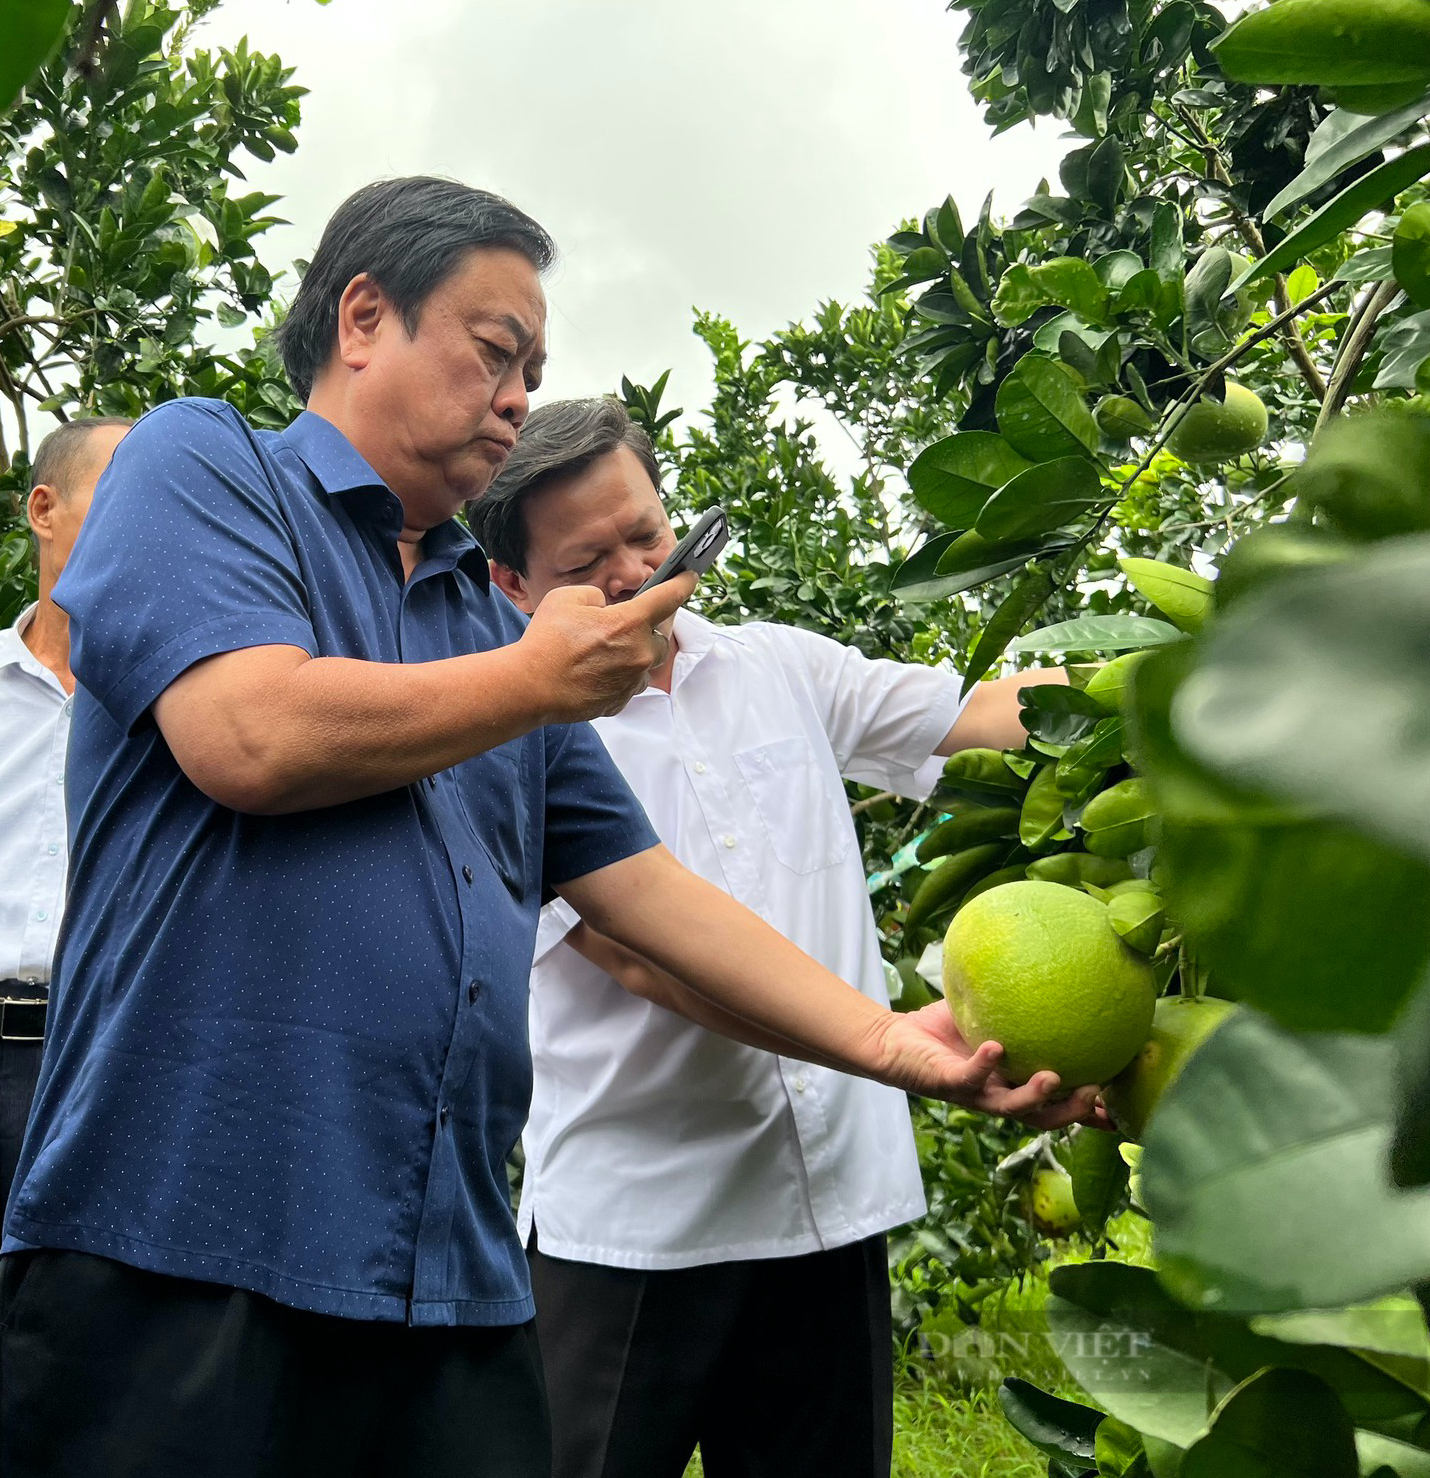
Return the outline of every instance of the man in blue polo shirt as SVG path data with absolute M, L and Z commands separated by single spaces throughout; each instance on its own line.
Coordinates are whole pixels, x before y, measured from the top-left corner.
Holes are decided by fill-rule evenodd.
M 1088 1112 L 1088 1095 L 1048 1107 L 1051 1074 L 1014 1089 L 995 1075 L 996 1048 L 968 1051 L 945 1013 L 896 1018 L 843 984 L 665 852 L 584 719 L 618 711 L 666 656 L 668 620 L 693 587 L 690 577 L 613 607 L 592 587 L 556 590 L 527 623 L 487 581 L 485 558 L 453 515 L 487 486 L 515 442 L 542 364 L 548 236 L 507 202 L 447 181 L 409 178 L 362 189 L 330 221 L 283 330 L 284 363 L 309 409 L 285 434 L 257 433 L 221 402 L 176 401 L 145 416 L 125 440 L 56 599 L 71 617 L 77 692 L 69 780 L 74 888 L 52 989 L 51 1029 L 0 1258 L 0 1466 L 8 1478 L 545 1477 L 550 1449 L 528 1278 L 506 1194 L 504 1163 L 528 1108 L 526 986 L 539 906 L 555 890 L 595 927 L 812 1057 L 901 1086 L 1051 1123 Z

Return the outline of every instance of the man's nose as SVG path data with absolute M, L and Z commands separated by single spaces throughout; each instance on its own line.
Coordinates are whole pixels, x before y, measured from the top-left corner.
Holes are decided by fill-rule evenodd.
M 646 580 L 654 568 L 642 556 L 640 551 L 628 548 L 623 550 L 612 560 L 606 579 L 607 600 L 612 602 L 633 595 Z
M 501 386 L 493 402 L 494 409 L 501 418 L 519 432 L 529 413 L 529 393 L 522 378 L 509 379 Z

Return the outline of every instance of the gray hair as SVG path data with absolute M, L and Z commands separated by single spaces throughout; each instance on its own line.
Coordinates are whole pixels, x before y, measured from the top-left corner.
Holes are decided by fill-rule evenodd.
M 662 482 L 649 436 L 630 416 L 623 403 L 612 397 L 553 402 L 532 411 L 521 429 L 519 439 L 501 471 L 484 495 L 466 504 L 467 517 L 487 556 L 523 576 L 527 573 L 528 532 L 522 503 L 544 486 L 579 473 L 599 459 L 624 446 L 637 456 L 658 493 Z
M 30 472 L 30 490 L 42 485 L 53 487 L 64 498 L 68 498 L 76 481 L 89 464 L 89 454 L 86 447 L 91 432 L 107 427 L 133 427 L 134 419 L 114 416 L 75 419 L 61 425 L 46 435 L 37 448 Z

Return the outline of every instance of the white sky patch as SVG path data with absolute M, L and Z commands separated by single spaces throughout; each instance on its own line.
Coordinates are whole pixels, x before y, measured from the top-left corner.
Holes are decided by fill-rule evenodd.
M 690 331 L 696 306 L 732 318 L 744 338 L 761 338 L 810 313 L 822 299 L 856 302 L 865 288 L 869 245 L 952 192 L 969 218 L 993 188 L 998 214 L 1010 216 L 1067 148 L 1055 125 L 1023 126 L 993 140 L 968 92 L 957 41 L 965 20 L 934 0 L 629 0 L 620 7 L 565 0 L 526 5 L 448 0 L 393 5 L 390 0 L 228 0 L 203 28 L 200 44 L 231 44 L 246 31 L 254 48 L 279 53 L 308 89 L 297 155 L 250 169 L 251 186 L 285 196 L 280 212 L 294 224 L 259 239 L 259 253 L 272 268 L 310 254 L 328 214 L 354 189 L 375 177 L 437 172 L 503 193 L 542 222 L 557 240 L 562 258 L 549 278 L 551 360 L 540 399 L 613 391 L 624 373 L 646 385 L 672 367 L 667 402 L 693 411 L 704 405 L 711 387 L 707 352 Z

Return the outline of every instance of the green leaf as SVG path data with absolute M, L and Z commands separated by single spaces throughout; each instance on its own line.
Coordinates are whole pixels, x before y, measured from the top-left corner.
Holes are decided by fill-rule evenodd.
M 1430 308 L 1430 202 L 1421 201 L 1406 210 L 1394 234 L 1392 246 L 1392 261 L 1395 278 L 1413 301 L 1422 308 Z
M 1029 1442 L 1046 1456 L 1084 1467 L 1094 1462 L 1096 1433 L 1104 1413 L 1052 1395 L 1016 1377 L 1002 1381 L 998 1391 L 999 1403 L 1007 1420 Z
M 1394 1100 L 1395 1047 L 1386 1037 L 1290 1033 L 1249 1009 L 1227 1019 L 1191 1058 L 1161 1100 L 1147 1134 L 1140 1169 L 1143 1202 L 1157 1227 L 1161 1278 L 1176 1297 L 1192 1306 L 1250 1314 L 1335 1307 L 1403 1289 L 1430 1267 L 1430 1191 L 1400 1192 L 1391 1186 L 1386 1168 Z M 1287 1237 L 1287 1226 L 1315 1227 L 1315 1236 Z
M 1334 275 L 1335 280 L 1353 283 L 1389 280 L 1393 275 L 1392 250 L 1388 245 L 1361 249 L 1340 265 Z
M 1103 718 L 1103 711 L 1094 699 L 1081 690 L 1063 684 L 1035 684 L 1020 689 L 1017 695 L 1020 722 L 1029 733 L 1049 744 L 1059 746 L 1074 743 L 1090 733 Z
M 1212 47 L 1224 72 L 1238 81 L 1262 84 L 1305 84 L 1324 87 L 1377 85 L 1430 79 L 1430 14 L 1423 0 L 1281 0 L 1278 4 L 1242 17 Z
M 1056 786 L 1055 766 L 1045 764 L 1035 775 L 1024 798 L 1019 825 L 1019 838 L 1023 845 L 1035 853 L 1050 852 L 1058 841 L 1067 839 L 1069 834 L 1063 824 L 1064 799 Z
M 1405 317 L 1386 325 L 1381 336 L 1382 361 L 1375 377 L 1373 389 L 1399 388 L 1414 390 L 1418 388 L 1421 368 L 1430 357 L 1430 310 Z
M 1296 800 L 1402 848 L 1411 856 L 1430 857 L 1430 831 L 1423 823 L 1430 810 L 1430 731 L 1410 717 L 1430 711 L 1430 671 L 1423 656 L 1430 647 L 1430 536 L 1416 535 L 1371 548 L 1351 561 L 1306 572 L 1248 595 L 1207 630 L 1202 658 L 1176 698 L 1172 717 L 1180 740 L 1193 758 L 1238 786 Z
M 1273 1368 L 1260 1372 L 1241 1384 L 1217 1407 L 1210 1430 L 1185 1453 L 1181 1468 L 1182 1478 L 1359 1478 L 1354 1425 L 1332 1389 L 1313 1375 L 1300 1371 Z
M 1181 211 L 1174 202 L 1160 199 L 1154 208 L 1150 234 L 1149 266 L 1163 282 L 1181 284 L 1184 268 L 1183 229 Z
M 1087 261 L 1079 257 L 1056 257 L 1032 266 L 1015 263 L 1004 272 L 992 305 L 995 321 L 1005 326 L 1015 326 L 1024 322 L 1042 307 L 1055 304 L 1074 312 L 1084 319 L 1099 322 L 1105 320 L 1108 304 L 1108 290 Z
M 1111 495 L 1103 489 L 1096 467 L 1084 457 L 1070 456 L 1035 465 L 1018 475 L 991 497 L 977 518 L 976 531 L 988 539 L 1025 539 L 1057 529 L 1084 516 L 1092 507 L 1112 501 Z
M 1427 1411 L 1424 1400 L 1352 1352 L 1327 1346 L 1299 1345 L 1252 1333 L 1243 1321 L 1225 1314 L 1186 1309 L 1172 1299 L 1151 1270 L 1104 1260 L 1060 1267 L 1050 1272 L 1047 1316 L 1054 1346 L 1078 1384 L 1111 1413 L 1143 1434 L 1155 1471 L 1164 1455 L 1154 1450 L 1153 1441 L 1186 1447 L 1205 1431 L 1210 1406 L 1224 1398 L 1240 1382 L 1269 1366 L 1306 1370 L 1328 1383 L 1357 1423 L 1392 1429 L 1397 1423 L 1414 1425 Z
M 1095 451 L 1100 440 L 1090 412 L 1069 373 L 1055 360 L 1029 354 L 1020 359 L 1002 382 L 996 395 L 996 413 L 1000 432 L 1016 451 L 1037 462 Z
M 1152 1472 L 1141 1435 L 1132 1428 L 1114 1417 L 1106 1417 L 1097 1430 L 1096 1445 L 1096 1461 L 1099 1478 L 1149 1478 Z
M 974 686 L 1000 659 L 1008 644 L 1037 612 L 1052 593 L 1055 586 L 1050 572 L 1046 566 L 1036 565 L 1028 572 L 1005 598 L 983 628 L 966 664 L 961 692 L 966 695 Z
M 1165 921 L 1165 909 L 1158 895 L 1149 891 L 1129 890 L 1113 896 L 1108 903 L 1109 917 L 1115 931 L 1130 947 L 1148 955 L 1154 954 L 1159 945 Z
M 892 577 L 891 590 L 902 593 L 932 583 L 940 560 L 945 552 L 958 536 L 956 531 L 933 536 L 904 560 Z
M 1251 1322 L 1252 1331 L 1292 1343 L 1323 1344 L 1389 1355 L 1430 1365 L 1430 1332 L 1419 1304 L 1412 1296 L 1394 1295 L 1371 1302 L 1339 1309 L 1256 1316 Z
M 56 49 L 63 38 L 74 8 L 70 0 L 0 0 L 0 35 L 5 39 L 0 54 L 0 114 L 7 110 L 22 90 Z
M 1333 110 L 1319 125 L 1306 146 L 1306 166 L 1266 207 L 1262 214 L 1263 219 L 1271 220 L 1319 189 L 1344 171 L 1376 151 L 1411 127 L 1430 107 L 1430 91 L 1412 103 L 1389 114 L 1368 120 L 1342 110 Z
M 1123 558 L 1118 561 L 1119 567 L 1136 590 L 1183 632 L 1194 633 L 1200 630 L 1212 611 L 1214 583 L 1188 570 L 1161 561 L 1139 558 Z
M 1043 538 L 1032 538 L 1014 541 L 990 541 L 974 530 L 969 530 L 957 537 L 940 558 L 937 572 L 940 578 L 954 578 L 963 582 L 958 589 L 967 589 L 994 577 L 995 573 L 1003 573 L 1022 566 L 1038 555 L 1066 547 L 1070 541 L 1067 536 L 1051 534 Z
M 1084 617 L 1046 627 L 1027 635 L 1013 644 L 1012 651 L 1051 654 L 1074 652 L 1114 653 L 1142 649 L 1180 640 L 1183 636 L 1174 626 L 1149 618 L 1130 615 Z
M 1430 944 L 1430 923 L 1422 901 L 1430 894 L 1430 869 L 1331 818 L 1230 783 L 1217 765 L 1204 765 L 1189 755 L 1172 723 L 1173 704 L 1195 659 L 1189 646 L 1149 655 L 1133 674 L 1133 753 L 1151 788 L 1161 819 L 1159 847 L 1169 906 L 1199 958 L 1213 970 L 1221 993 L 1258 1005 L 1286 1024 L 1310 1030 L 1386 1030 L 1417 982 Z M 1346 989 L 1347 961 L 1361 962 L 1354 991 Z M 1239 716 L 1239 722 L 1255 726 L 1260 720 L 1254 705 Z M 1214 624 L 1219 628 L 1241 617 L 1240 604 Z M 1264 675 L 1273 692 L 1279 675 Z
M 1421 179 L 1430 167 L 1430 144 L 1422 144 L 1384 163 L 1362 176 L 1318 210 L 1302 225 L 1287 235 L 1271 252 L 1248 268 L 1231 283 L 1230 290 L 1236 291 L 1261 277 L 1284 271 L 1298 263 L 1304 257 L 1359 222 L 1367 213 L 1378 208 Z M 1409 0 L 1412 4 L 1423 5 L 1425 0 Z M 1282 9 L 1288 0 L 1281 0 Z
M 1032 466 L 1001 437 L 991 432 L 974 431 L 955 434 L 931 445 L 921 452 L 908 469 L 908 482 L 917 502 L 945 524 L 958 529 L 972 527 L 992 493 Z
M 1058 762 L 1059 787 L 1066 796 L 1082 789 L 1081 778 L 1086 775 L 1102 773 L 1122 762 L 1125 722 L 1121 717 L 1109 716 L 1100 720 L 1090 734 L 1073 745 Z
M 1085 1228 L 1099 1237 L 1108 1221 L 1122 1206 L 1129 1180 L 1129 1168 L 1118 1151 L 1118 1136 L 1104 1131 L 1083 1127 L 1075 1130 L 1059 1157 L 1072 1178 L 1074 1198 Z

